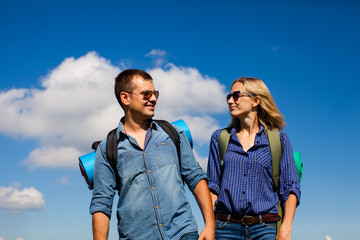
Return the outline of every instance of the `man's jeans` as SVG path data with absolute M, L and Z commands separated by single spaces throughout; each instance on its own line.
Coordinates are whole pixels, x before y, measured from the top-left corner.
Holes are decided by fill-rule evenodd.
M 184 234 L 181 238 L 180 240 L 198 240 L 199 236 L 198 232 L 189 232 L 191 233 Z
M 276 223 L 268 223 L 256 224 L 249 226 L 245 226 L 239 223 L 224 222 L 216 219 L 215 222 L 216 223 L 215 234 L 216 239 L 223 240 L 231 239 L 232 240 L 275 240 L 276 236 Z

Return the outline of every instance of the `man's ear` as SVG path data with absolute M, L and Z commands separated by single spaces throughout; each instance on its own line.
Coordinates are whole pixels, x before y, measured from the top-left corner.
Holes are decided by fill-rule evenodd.
M 122 103 L 124 106 L 128 106 L 129 104 L 129 94 L 123 91 L 121 92 L 120 93 L 120 99 Z

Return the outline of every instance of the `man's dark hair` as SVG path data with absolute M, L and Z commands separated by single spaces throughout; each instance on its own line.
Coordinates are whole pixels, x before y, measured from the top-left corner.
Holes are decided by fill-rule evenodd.
M 145 80 L 153 80 L 151 76 L 147 73 L 144 71 L 137 69 L 127 69 L 120 73 L 115 79 L 115 89 L 114 87 L 116 97 L 121 107 L 123 108 L 123 105 L 120 98 L 120 94 L 122 91 L 127 92 L 132 92 L 134 88 L 132 81 L 133 77 L 136 76 L 140 76 Z

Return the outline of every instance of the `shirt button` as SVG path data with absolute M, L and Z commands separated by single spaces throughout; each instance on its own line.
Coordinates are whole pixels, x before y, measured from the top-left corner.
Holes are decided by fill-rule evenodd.
M 164 142 L 161 144 L 164 145 Z
M 243 175 L 246 176 L 246 174 Z
M 142 154 L 145 155 L 145 153 Z
M 245 194 L 245 191 L 243 191 L 243 194 Z
M 162 227 L 162 224 L 159 224 L 160 227 Z
M 148 170 L 149 174 L 151 171 L 152 170 Z
M 158 207 L 159 206 L 156 206 L 156 210 Z
M 152 191 L 153 190 L 156 188 L 152 187 Z

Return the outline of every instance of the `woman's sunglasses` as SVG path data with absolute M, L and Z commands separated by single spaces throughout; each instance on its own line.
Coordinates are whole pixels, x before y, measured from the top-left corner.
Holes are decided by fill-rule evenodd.
M 228 94 L 226 98 L 228 102 L 232 96 L 234 100 L 235 101 L 236 101 L 241 97 L 245 95 L 249 96 L 250 97 L 254 97 L 254 95 L 241 91 L 235 91 L 235 92 Z

